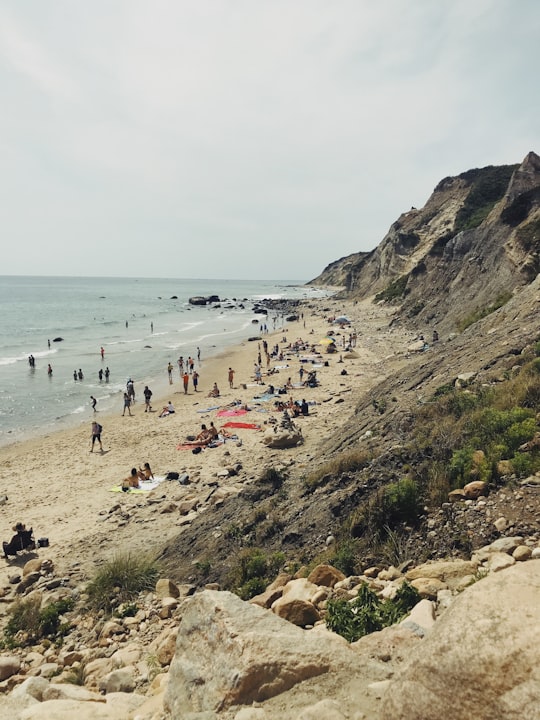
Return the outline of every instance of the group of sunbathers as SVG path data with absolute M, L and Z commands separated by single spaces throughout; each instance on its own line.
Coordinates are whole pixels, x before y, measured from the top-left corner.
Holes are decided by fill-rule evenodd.
M 202 423 L 201 430 L 196 437 L 188 437 L 184 444 L 189 445 L 199 446 L 203 445 L 207 445 L 214 441 L 218 439 L 219 433 L 213 422 L 211 422 L 209 427 L 205 426 L 207 425 Z
M 142 481 L 154 480 L 154 476 L 152 471 L 148 462 L 146 462 L 143 467 L 138 470 L 134 467 L 131 471 L 129 476 L 124 479 L 121 486 L 123 492 L 126 492 L 133 488 L 136 489 L 140 489 Z

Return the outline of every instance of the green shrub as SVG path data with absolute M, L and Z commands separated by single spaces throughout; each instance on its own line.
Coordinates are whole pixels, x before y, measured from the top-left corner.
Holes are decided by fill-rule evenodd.
M 4 630 L 4 644 L 9 647 L 22 646 L 34 643 L 46 638 L 58 642 L 68 631 L 70 627 L 67 623 L 61 624 L 61 616 L 73 609 L 74 601 L 70 598 L 63 599 L 49 603 L 41 608 L 41 596 L 37 596 L 17 601 L 8 611 L 9 619 Z
M 159 576 L 159 567 L 155 560 L 148 556 L 134 556 L 129 553 L 117 555 L 98 570 L 93 580 L 88 584 L 87 589 L 90 605 L 94 610 L 103 610 L 108 613 L 112 612 L 114 608 L 124 603 L 132 601 L 141 591 L 153 589 Z
M 403 275 L 392 282 L 382 291 L 375 295 L 374 302 L 391 302 L 395 300 L 404 298 L 408 293 L 409 291 L 407 287 L 408 279 L 409 275 Z
M 249 548 L 241 552 L 237 563 L 230 571 L 228 584 L 235 593 L 246 601 L 255 595 L 261 593 L 285 564 L 285 556 L 281 551 L 268 556 L 261 550 L 257 548 Z
M 345 575 L 349 576 L 355 574 L 356 564 L 356 555 L 354 543 L 351 541 L 346 541 L 339 544 L 333 556 L 329 559 L 329 563 L 336 568 L 342 571 Z
M 468 175 L 472 180 L 471 189 L 463 205 L 457 213 L 454 228 L 454 233 L 477 227 L 484 221 L 493 207 L 504 195 L 513 172 L 517 166 L 511 165 L 509 166 L 490 166 L 476 171 L 476 176 Z
M 459 322 L 457 326 L 459 331 L 462 332 L 470 326 L 494 312 L 508 302 L 513 295 L 509 291 L 501 294 L 496 298 L 495 302 L 488 306 L 482 308 L 478 308 Z
M 423 510 L 422 496 L 418 485 L 414 479 L 406 478 L 396 483 L 392 483 L 378 490 L 353 516 L 351 520 L 351 535 L 355 537 L 368 536 L 379 542 L 387 536 L 388 528 L 392 529 L 401 523 L 416 525 Z
M 343 637 L 349 642 L 353 642 L 366 635 L 398 622 L 417 604 L 420 599 L 418 592 L 406 581 L 398 590 L 394 599 L 381 601 L 365 582 L 360 586 L 358 596 L 352 601 L 341 599 L 328 601 L 326 620 L 327 627 Z

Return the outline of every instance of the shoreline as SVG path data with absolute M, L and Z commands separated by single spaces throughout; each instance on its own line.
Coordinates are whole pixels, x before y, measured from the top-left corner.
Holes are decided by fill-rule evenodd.
M 35 537 L 49 537 L 50 547 L 38 552 L 61 566 L 75 567 L 86 577 L 90 567 L 119 551 L 139 552 L 156 550 L 189 523 L 196 515 L 239 491 L 267 467 L 293 461 L 300 465 L 309 465 L 321 442 L 352 416 L 358 395 L 390 372 L 394 362 L 404 362 L 394 351 L 396 339 L 408 332 L 388 327 L 394 310 L 373 306 L 369 300 L 361 303 L 324 298 L 301 303 L 306 326 L 301 321 L 288 323 L 284 329 L 263 336 L 271 347 L 277 343 L 281 348 L 299 338 L 317 341 L 329 330 L 326 315 L 349 314 L 359 335 L 355 358 L 338 363 L 340 353 L 322 356 L 329 364 L 317 369 L 320 385 L 315 388 L 295 388 L 291 393 L 300 402 L 304 396 L 312 404 L 309 416 L 299 420 L 305 440 L 302 446 L 285 451 L 268 449 L 261 441 L 262 432 L 239 428 L 238 439 L 197 454 L 175 448 L 189 435 L 196 435 L 202 423 L 214 422 L 218 428 L 225 423 L 209 408 L 239 400 L 253 408 L 246 418 L 264 429 L 270 417 L 281 417 L 271 409 L 272 403 L 257 405 L 253 399 L 270 379 L 263 375 L 263 386 L 254 384 L 253 367 L 259 343 L 246 341 L 201 361 L 199 392 L 194 393 L 191 380 L 187 396 L 177 379 L 163 398 L 156 393 L 152 399 L 153 412 L 146 414 L 139 386 L 132 417 L 115 414 L 96 414 L 103 427 L 103 452 L 90 453 L 91 417 L 80 427 L 45 433 L 41 436 L 0 448 L 0 462 L 5 469 L 2 493 L 9 498 L 0 508 L 3 539 L 9 539 L 11 526 L 20 521 L 34 528 Z M 166 480 L 150 493 L 111 493 L 132 468 L 148 461 L 156 475 L 164 476 L 171 471 L 188 474 L 190 482 L 185 486 Z M 294 354 L 285 362 L 272 362 L 272 366 L 289 365 L 270 377 L 273 385 L 284 385 L 289 376 L 297 384 L 300 362 Z M 172 400 L 176 414 L 158 420 L 159 410 L 168 400 Z M 223 470 L 238 463 L 243 469 L 237 477 L 227 477 Z M 222 395 L 215 401 L 206 397 L 215 381 Z M 228 367 L 235 369 L 234 388 L 230 389 L 227 382 Z M 204 500 L 217 485 L 217 489 L 211 501 Z M 5 572 L 14 564 L 3 563 Z

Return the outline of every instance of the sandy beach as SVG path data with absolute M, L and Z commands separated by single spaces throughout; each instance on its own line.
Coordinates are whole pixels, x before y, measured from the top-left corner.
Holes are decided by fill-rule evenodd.
M 103 454 L 97 448 L 91 453 L 91 411 L 83 427 L 67 431 L 56 432 L 0 449 L 0 463 L 4 470 L 1 494 L 8 498 L 0 507 L 2 539 L 10 539 L 13 525 L 20 520 L 34 529 L 35 538 L 48 537 L 50 546 L 37 552 L 53 560 L 58 571 L 79 569 L 83 579 L 93 566 L 116 552 L 156 552 L 196 514 L 234 493 L 269 466 L 290 461 L 308 464 L 321 440 L 339 431 L 341 424 L 351 416 L 359 395 L 405 361 L 404 350 L 411 337 L 406 331 L 389 327 L 394 310 L 373 305 L 370 301 L 351 303 L 326 298 L 302 305 L 300 321 L 288 323 L 285 331 L 263 335 L 271 349 L 277 342 L 285 358 L 271 361 L 272 376 L 267 376 L 263 357 L 263 385 L 256 385 L 253 373 L 259 342 L 248 341 L 195 367 L 200 374 L 199 392 L 195 393 L 190 380 L 188 394 L 184 394 L 177 367 L 167 396 L 152 398 L 152 412 L 144 413 L 143 383 L 137 383 L 133 416 L 123 416 L 120 400 L 117 415 L 96 414 L 103 427 Z M 259 402 L 255 399 L 270 381 L 277 389 L 289 379 L 299 384 L 300 355 L 286 348 L 299 339 L 315 344 L 333 329 L 339 349 L 352 331 L 357 333 L 356 357 L 347 358 L 344 351 L 328 355 L 321 344 L 322 360 L 316 363 L 318 387 L 295 387 L 284 398 L 309 401 L 309 415 L 298 420 L 305 442 L 299 447 L 286 450 L 271 450 L 262 443 L 262 434 L 272 416 L 279 419 L 282 414 L 273 410 L 273 402 Z M 176 449 L 181 442 L 199 432 L 201 424 L 213 421 L 218 429 L 232 419 L 260 425 L 262 430 L 229 428 L 238 437 L 194 455 L 190 449 Z M 163 481 L 151 492 L 132 493 L 112 492 L 133 467 L 141 466 L 148 461 L 155 475 L 162 477 L 172 471 L 189 475 L 189 484 L 181 485 L 175 481 Z M 218 410 L 236 401 L 252 409 L 240 418 L 217 417 Z M 349 317 L 353 324 L 342 329 L 328 322 L 329 317 L 342 315 Z M 243 468 L 235 477 L 219 477 L 220 470 L 239 463 Z M 159 412 L 169 399 L 175 407 L 175 414 L 159 419 Z M 5 580 L 9 576 L 11 565 L 24 563 L 24 556 L 9 563 L 2 559 Z M 206 396 L 216 381 L 222 394 L 216 400 Z M 235 369 L 233 389 L 228 384 L 228 367 Z

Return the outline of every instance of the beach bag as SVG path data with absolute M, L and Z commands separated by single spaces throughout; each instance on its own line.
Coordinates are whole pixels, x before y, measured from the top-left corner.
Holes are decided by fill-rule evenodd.
M 101 434 L 101 433 L 103 429 L 102 425 L 98 423 L 97 426 L 97 433 L 100 434 Z
M 49 545 L 49 539 L 45 537 L 41 537 L 43 538 L 38 538 L 37 543 L 38 547 L 48 547 Z
M 169 472 L 165 477 L 166 480 L 178 480 L 179 478 L 179 473 L 177 472 Z
M 201 452 L 202 450 L 203 449 L 199 446 L 194 448 L 193 447 L 192 452 L 193 454 L 197 454 Z

